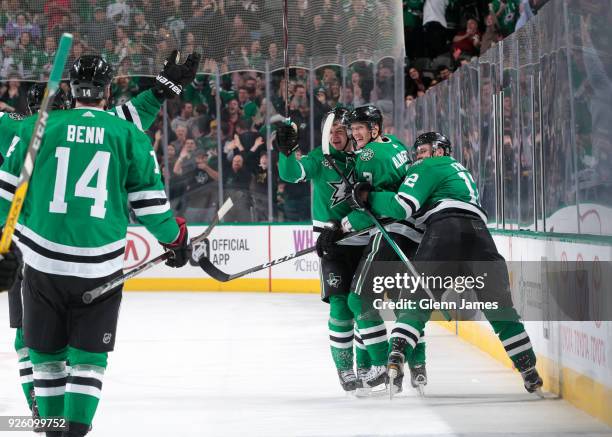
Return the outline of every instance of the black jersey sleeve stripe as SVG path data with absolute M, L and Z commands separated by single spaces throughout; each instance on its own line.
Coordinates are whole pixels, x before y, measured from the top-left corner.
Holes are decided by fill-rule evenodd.
M 3 180 L 0 180 L 0 189 L 2 189 L 12 194 L 14 194 L 16 190 L 16 186 L 13 185 Z
M 137 209 L 153 206 L 157 206 L 164 205 L 168 202 L 166 198 L 155 198 L 153 199 L 144 199 L 130 202 L 132 208 Z
M 120 106 L 120 108 L 124 116 L 125 120 L 131 122 L 129 123 L 133 123 L 133 118 L 131 113 L 127 105 L 124 104 Z

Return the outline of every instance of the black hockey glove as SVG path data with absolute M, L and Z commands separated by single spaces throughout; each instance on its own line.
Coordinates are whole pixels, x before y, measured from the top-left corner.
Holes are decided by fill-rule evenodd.
M 3 257 L 0 261 L 0 292 L 7 290 L 12 286 L 22 265 L 22 256 L 20 251 L 14 243 L 12 243 L 9 252 L 3 256 Z
M 168 244 L 159 242 L 166 251 L 172 252 L 170 257 L 165 264 L 171 267 L 176 268 L 184 266 L 188 262 L 191 255 L 191 246 L 189 243 L 187 225 L 185 219 L 181 217 L 175 217 L 176 221 L 179 227 L 179 235 L 175 241 Z
M 347 200 L 350 207 L 355 210 L 362 211 L 369 208 L 368 198 L 369 194 L 372 190 L 372 185 L 368 182 L 357 182 L 353 187 L 351 195 Z
M 290 156 L 298 147 L 298 132 L 294 123 L 289 124 L 283 123 L 277 127 L 276 136 L 276 141 L 277 149 L 286 156 Z
M 341 227 L 340 222 L 332 220 L 326 223 L 316 242 L 316 250 L 319 257 L 329 259 L 334 257 L 334 253 L 336 252 L 338 247 L 335 243 L 342 238 L 343 234 Z
M 180 58 L 180 53 L 175 49 L 164 62 L 164 67 L 161 72 L 157 75 L 154 90 L 154 94 L 160 99 L 167 99 L 179 96 L 182 92 L 183 88 L 194 80 L 200 60 L 200 55 L 196 52 L 189 55 L 183 64 L 176 63 Z

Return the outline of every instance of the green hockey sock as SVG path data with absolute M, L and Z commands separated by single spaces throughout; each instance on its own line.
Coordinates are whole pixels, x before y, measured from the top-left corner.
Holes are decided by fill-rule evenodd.
M 23 329 L 17 327 L 14 345 L 18 358 L 18 363 L 20 378 L 22 389 L 29 407 L 31 410 L 32 408 L 33 399 L 31 394 L 33 389 L 34 389 L 32 364 L 30 360 L 29 351 L 25 345 L 23 339 Z
M 370 358 L 371 365 L 386 365 L 388 354 L 388 345 L 386 327 L 379 313 L 375 310 L 364 312 L 364 308 L 360 296 L 353 292 L 350 292 L 348 299 L 349 306 L 355 317 L 361 340 L 366 348 Z
M 413 348 L 409 345 L 407 345 L 405 352 L 406 359 L 410 367 L 413 367 L 417 365 L 425 364 L 426 360 L 426 344 L 423 335 L 425 334 L 421 331 L 421 336 L 415 348 L 411 351 L 409 350 Z
M 108 353 L 96 353 L 84 351 L 76 348 L 70 347 L 68 351 L 68 356 L 71 366 L 71 372 L 67 379 L 64 403 L 64 415 L 71 429 L 85 434 L 91 424 L 98 405 L 101 393 L 103 377 L 107 364 Z
M 490 323 L 501 342 L 506 352 L 516 368 L 521 371 L 536 365 L 536 357 L 529 337 L 521 321 L 508 321 L 490 321 Z
M 357 325 L 355 328 L 355 355 L 356 367 L 359 368 L 366 369 L 371 367 L 371 360 L 366 348 L 361 338 Z
M 33 366 L 33 381 L 36 399 L 40 417 L 64 417 L 64 397 L 67 375 L 65 364 L 67 353 L 67 348 L 64 348 L 54 353 L 39 352 L 33 349 L 29 349 L 30 358 Z
M 347 370 L 353 368 L 353 338 L 354 334 L 353 329 L 353 316 L 348 306 L 347 300 L 347 296 L 337 295 L 339 296 L 331 296 L 329 300 L 330 310 L 330 315 L 328 323 L 330 344 L 331 354 L 337 370 Z

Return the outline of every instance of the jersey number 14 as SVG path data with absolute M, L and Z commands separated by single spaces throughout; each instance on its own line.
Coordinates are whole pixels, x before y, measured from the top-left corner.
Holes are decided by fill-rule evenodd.
M 90 212 L 90 216 L 103 219 L 106 212 L 105 203 L 108 197 L 107 186 L 107 180 L 110 157 L 110 152 L 102 151 L 97 151 L 78 180 L 75 187 L 74 196 L 94 199 L 94 203 L 91 207 Z M 57 167 L 53 198 L 49 206 L 50 213 L 58 213 L 65 214 L 68 208 L 65 198 L 70 153 L 70 149 L 66 147 L 57 147 L 55 155 L 58 164 Z M 92 180 L 97 175 L 94 188 L 89 186 Z

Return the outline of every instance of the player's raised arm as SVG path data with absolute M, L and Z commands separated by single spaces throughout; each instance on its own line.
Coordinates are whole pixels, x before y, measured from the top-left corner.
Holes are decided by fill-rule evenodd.
M 176 64 L 180 54 L 175 50 L 169 56 L 164 63 L 163 68 L 156 77 L 155 86 L 151 89 L 143 91 L 125 103 L 117 106 L 107 111 L 125 120 L 133 123 L 141 130 L 148 130 L 153 123 L 163 103 L 167 98 L 171 98 L 181 94 L 184 87 L 194 80 L 200 60 L 200 55 L 196 52 L 189 54 L 183 64 Z
M 278 165 L 280 178 L 286 182 L 295 183 L 313 179 L 319 172 L 320 163 L 308 155 L 303 155 L 300 160 L 296 155 L 299 148 L 298 141 L 298 132 L 294 123 L 288 124 L 283 123 L 277 128 L 276 135 L 276 147 L 279 152 L 279 161 Z

